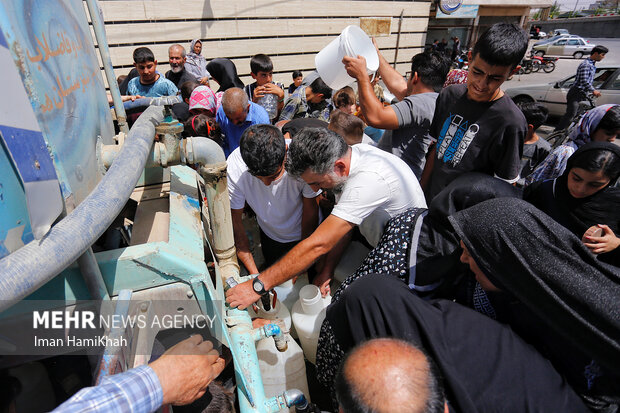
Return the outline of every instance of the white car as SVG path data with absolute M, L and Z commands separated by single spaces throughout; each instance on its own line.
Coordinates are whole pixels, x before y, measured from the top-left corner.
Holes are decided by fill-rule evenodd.
M 572 56 L 577 59 L 581 59 L 584 55 L 589 55 L 591 51 L 595 46 L 587 41 L 587 40 L 580 37 L 573 38 L 573 37 L 562 37 L 554 41 L 547 43 L 535 45 L 532 47 L 532 51 L 538 56 L 551 55 L 568 56 Z
M 566 110 L 566 96 L 575 79 L 575 74 L 559 81 L 543 84 L 511 88 L 504 92 L 511 97 L 515 103 L 524 102 L 532 102 L 536 101 L 545 105 L 548 109 L 551 116 L 562 116 Z M 593 83 L 594 87 L 601 92 L 601 96 L 596 99 L 595 105 L 609 104 L 613 103 L 620 104 L 620 68 L 617 66 L 604 66 L 602 67 L 597 67 Z

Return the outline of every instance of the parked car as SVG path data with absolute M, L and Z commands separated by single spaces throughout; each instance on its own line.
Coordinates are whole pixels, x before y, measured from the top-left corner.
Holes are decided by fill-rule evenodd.
M 564 35 L 568 35 L 569 33 L 567 29 L 554 29 L 553 31 L 549 33 L 550 38 L 551 36 Z
M 581 58 L 585 55 L 589 55 L 594 46 L 594 45 L 588 43 L 588 41 L 580 37 L 574 38 L 561 38 L 549 43 L 538 45 L 534 45 L 532 49 L 536 55 L 543 56 L 546 54 L 551 55 L 568 56 L 572 56 L 577 59 Z
M 575 75 L 557 81 L 545 84 L 534 85 L 511 88 L 504 92 L 511 97 L 515 103 L 522 102 L 532 102 L 536 101 L 544 104 L 548 109 L 551 116 L 562 116 L 566 110 L 566 96 L 575 79 Z M 597 67 L 593 83 L 594 87 L 601 92 L 601 96 L 597 98 L 595 103 L 597 106 L 610 103 L 620 104 L 620 68 L 617 66 L 605 66 L 603 67 Z
M 549 38 L 541 40 L 535 43 L 534 42 L 534 46 L 551 43 L 556 40 L 562 38 L 580 38 L 580 36 L 576 35 L 565 34 L 561 34 Z

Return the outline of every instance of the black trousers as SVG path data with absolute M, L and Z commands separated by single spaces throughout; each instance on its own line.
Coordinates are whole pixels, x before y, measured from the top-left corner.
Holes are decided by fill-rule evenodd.
M 300 241 L 296 241 L 285 243 L 279 242 L 272 239 L 264 233 L 262 229 L 260 229 L 260 235 L 262 252 L 265 259 L 265 267 L 268 267 L 272 265 L 294 247 Z
M 579 107 L 579 102 L 583 101 L 587 99 L 586 95 L 580 90 L 572 86 L 567 93 L 567 108 L 565 113 L 559 122 L 555 130 L 561 130 L 567 128 L 570 124 L 571 121 L 576 114 Z

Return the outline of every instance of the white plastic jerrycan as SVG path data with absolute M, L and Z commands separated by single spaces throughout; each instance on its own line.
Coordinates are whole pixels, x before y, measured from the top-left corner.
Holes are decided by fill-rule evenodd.
M 274 339 L 270 337 L 260 340 L 256 346 L 257 353 L 262 380 L 266 397 L 268 398 L 280 395 L 287 390 L 293 389 L 297 389 L 303 392 L 307 399 L 310 400 L 305 364 L 304 355 L 300 346 L 291 338 L 289 334 L 284 334 L 288 340 L 288 349 L 284 352 L 279 352 L 275 345 Z M 292 413 L 296 411 L 293 406 L 288 411 Z M 280 410 L 285 412 L 288 410 L 284 409 Z
M 300 291 L 299 295 L 300 299 L 294 304 L 292 312 L 292 319 L 303 350 L 306 357 L 311 363 L 316 364 L 316 354 L 320 329 L 326 313 L 326 308 L 331 302 L 331 296 L 321 297 L 320 289 L 314 285 L 306 285 Z

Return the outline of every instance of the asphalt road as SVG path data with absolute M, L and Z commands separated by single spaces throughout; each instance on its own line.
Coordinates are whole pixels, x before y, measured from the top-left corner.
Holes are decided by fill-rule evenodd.
M 542 70 L 537 73 L 533 73 L 525 75 L 516 75 L 510 80 L 505 82 L 501 88 L 505 90 L 514 87 L 552 83 L 575 74 L 578 66 L 583 59 L 575 59 L 571 57 L 561 57 L 556 63 L 556 69 L 550 73 L 544 73 Z M 620 65 L 620 38 L 587 38 L 593 45 L 604 45 L 610 50 L 606 57 L 596 66 L 616 65 Z M 540 131 L 542 136 L 552 131 L 559 119 L 550 118 L 547 125 L 542 126 Z M 528 52 L 536 41 L 531 39 Z

